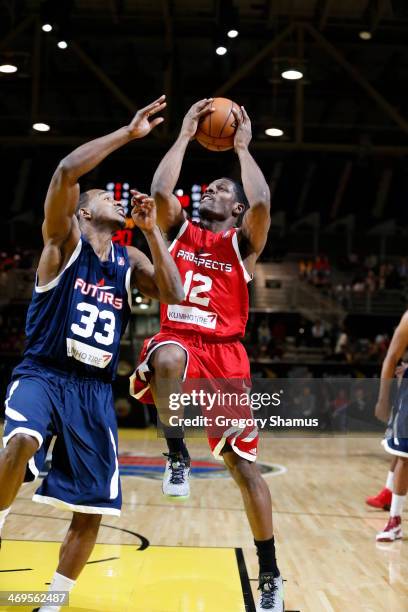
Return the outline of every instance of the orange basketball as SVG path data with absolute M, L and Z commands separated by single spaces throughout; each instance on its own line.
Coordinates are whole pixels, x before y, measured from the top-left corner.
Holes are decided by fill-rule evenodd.
M 236 120 L 232 112 L 232 107 L 241 113 L 241 110 L 237 104 L 229 99 L 219 97 L 214 99 L 213 104 L 215 111 L 205 116 L 200 122 L 196 134 L 196 138 L 199 143 L 206 148 L 215 151 L 224 151 L 233 148 L 234 141 L 234 137 L 236 130 Z

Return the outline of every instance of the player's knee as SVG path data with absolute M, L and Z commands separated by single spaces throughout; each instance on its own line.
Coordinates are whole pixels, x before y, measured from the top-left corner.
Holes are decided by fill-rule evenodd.
M 9 441 L 4 451 L 5 459 L 14 466 L 16 466 L 22 463 L 27 463 L 38 449 L 39 445 L 37 440 L 33 437 L 29 435 L 20 433 L 13 436 Z
M 168 345 L 159 348 L 153 353 L 152 365 L 157 376 L 163 378 L 172 378 L 174 377 L 181 378 L 183 375 L 185 367 L 186 359 L 185 353 L 183 349 L 174 345 Z
M 77 534 L 82 534 L 90 532 L 98 531 L 101 522 L 102 516 L 101 514 L 94 514 L 80 513 L 74 512 L 72 520 L 70 529 L 79 533 Z

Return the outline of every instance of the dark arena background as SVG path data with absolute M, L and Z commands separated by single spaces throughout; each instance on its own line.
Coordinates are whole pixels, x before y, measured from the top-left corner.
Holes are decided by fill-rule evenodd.
M 4 0 L 0 2 L 0 166 L 1 170 L 0 245 L 0 388 L 4 399 L 12 370 L 21 361 L 25 339 L 25 320 L 42 246 L 43 205 L 50 179 L 59 161 L 78 145 L 128 124 L 137 110 L 164 93 L 168 102 L 164 122 L 148 136 L 117 150 L 80 181 L 82 191 L 94 186 L 108 191 L 125 204 L 129 221 L 131 188 L 148 193 L 157 165 L 177 137 L 185 113 L 199 98 L 223 96 L 245 106 L 253 124 L 250 150 L 265 175 L 271 194 L 271 224 L 267 242 L 249 286 L 250 312 L 244 344 L 250 358 L 252 378 L 290 387 L 291 415 L 319 419 L 319 432 L 279 430 L 260 435 L 259 465 L 272 494 L 276 548 L 285 587 L 285 610 L 307 612 L 408 612 L 408 542 L 375 542 L 389 514 L 364 502 L 384 487 L 390 462 L 380 443 L 385 427 L 373 416 L 381 368 L 395 329 L 406 309 L 408 288 L 408 3 L 401 0 Z M 223 463 L 214 461 L 204 436 L 191 434 L 192 494 L 184 503 L 163 497 L 161 490 L 165 441 L 157 434 L 155 409 L 130 397 L 128 384 L 144 340 L 159 330 L 159 303 L 133 290 L 131 319 L 122 340 L 118 374 L 114 384 L 115 409 L 119 428 L 119 462 L 124 500 L 121 518 L 104 516 L 95 549 L 71 596 L 69 609 L 74 611 L 207 612 L 254 612 L 258 594 L 257 559 L 241 498 Z M 23 486 L 5 523 L 0 558 L 0 591 L 46 591 L 71 516 L 58 509 L 30 502 L 38 483 Z M 213 153 L 193 141 L 189 146 L 175 193 L 189 216 L 197 218 L 200 199 L 208 184 L 222 175 L 240 181 L 240 165 L 234 150 Z M 120 245 L 133 245 L 149 253 L 143 234 L 129 225 L 113 237 Z M 0 610 L 12 610 L 0 592 Z M 49 453 L 44 474 L 53 459 Z

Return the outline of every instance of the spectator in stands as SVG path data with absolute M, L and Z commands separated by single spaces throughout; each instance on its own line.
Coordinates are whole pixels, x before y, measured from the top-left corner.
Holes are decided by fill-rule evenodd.
M 366 430 L 369 422 L 372 421 L 373 417 L 372 403 L 367 401 L 367 400 L 364 388 L 359 386 L 354 391 L 354 397 L 349 406 L 347 412 L 348 428 L 354 431 L 357 430 Z
M 258 328 L 257 332 L 258 338 L 258 342 L 259 346 L 264 346 L 264 345 L 268 346 L 271 340 L 271 332 L 268 321 L 265 317 L 261 322 Z
M 365 282 L 365 288 L 367 292 L 371 294 L 375 292 L 377 289 L 377 279 L 375 274 L 373 270 L 371 268 L 368 272 Z
M 349 406 L 349 402 L 345 388 L 340 388 L 337 393 L 331 405 L 332 409 L 332 421 L 335 428 L 344 431 L 346 430 L 347 420 L 347 413 Z
M 398 269 L 398 274 L 401 280 L 404 284 L 407 282 L 408 278 L 408 260 L 405 256 L 405 258 L 402 258 L 399 264 Z
M 378 288 L 383 291 L 386 287 L 387 268 L 386 264 L 381 264 L 379 269 L 379 273 Z
M 302 390 L 301 395 L 295 398 L 295 404 L 298 408 L 302 417 L 309 418 L 316 413 L 316 396 L 312 393 L 312 389 L 309 385 L 305 385 Z
M 348 335 L 344 326 L 341 326 L 337 333 L 337 338 L 335 344 L 334 353 L 335 357 L 339 360 L 347 360 L 348 351 L 349 339 Z
M 306 261 L 302 259 L 299 263 L 299 275 L 301 279 L 306 280 L 308 281 L 312 279 L 313 269 L 313 262 L 310 260 L 306 260 Z
M 365 283 L 363 279 L 360 277 L 358 278 L 356 278 L 353 282 L 352 289 L 354 293 L 364 293 L 366 286 L 365 288 Z
M 370 345 L 368 352 L 368 360 L 372 361 L 379 362 L 379 363 L 383 361 L 387 352 L 389 344 L 389 338 L 388 334 L 378 334 Z
M 330 267 L 329 262 L 327 256 L 321 255 L 316 256 L 313 266 L 313 284 L 318 287 L 326 286 L 329 282 L 330 276 Z
M 325 326 L 319 318 L 314 324 L 311 329 L 311 342 L 312 346 L 317 347 L 323 347 L 324 339 L 326 337 L 327 331 Z

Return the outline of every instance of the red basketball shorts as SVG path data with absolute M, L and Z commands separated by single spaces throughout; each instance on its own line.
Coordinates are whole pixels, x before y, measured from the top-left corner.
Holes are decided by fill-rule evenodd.
M 205 385 L 207 390 L 207 380 L 211 389 L 211 382 L 222 383 L 227 381 L 224 387 L 230 391 L 231 380 L 235 386 L 240 382 L 241 392 L 244 387 L 247 393 L 250 387 L 250 366 L 247 354 L 241 342 L 237 340 L 230 342 L 213 342 L 205 340 L 199 335 L 195 334 L 184 335 L 165 331 L 157 334 L 144 342 L 136 369 L 130 380 L 130 394 L 140 401 L 146 403 L 154 403 L 150 387 L 150 382 L 154 374 L 154 370 L 151 365 L 151 358 L 155 350 L 166 345 L 177 345 L 185 351 L 186 357 L 186 363 L 183 381 L 195 383 L 193 379 L 205 379 Z M 218 416 L 217 427 L 207 427 L 207 436 L 211 450 L 215 458 L 222 459 L 221 453 L 226 443 L 240 456 L 250 461 L 256 461 L 258 442 L 259 438 L 257 428 L 251 423 L 252 413 L 250 407 L 232 403 L 227 406 L 216 406 L 214 412 Z

